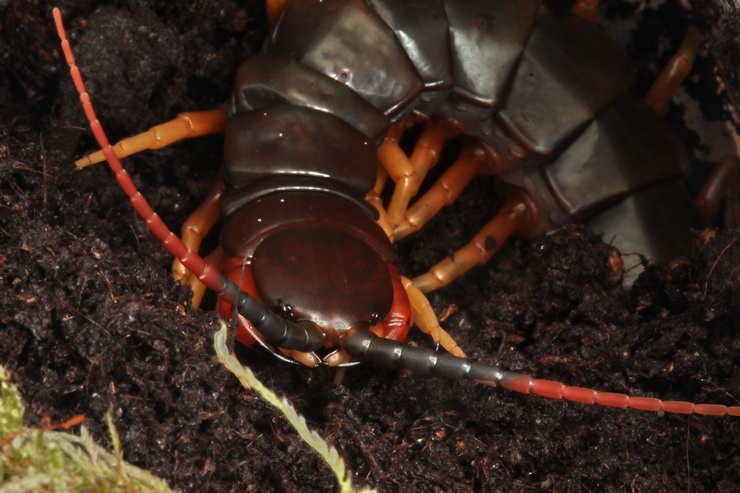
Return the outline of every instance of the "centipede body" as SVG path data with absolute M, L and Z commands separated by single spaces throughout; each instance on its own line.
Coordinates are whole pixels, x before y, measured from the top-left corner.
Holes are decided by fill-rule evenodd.
M 413 484 L 420 489 L 431 484 L 439 484 L 450 479 L 432 472 L 434 460 L 461 454 L 470 460 L 470 464 L 452 473 L 456 480 L 446 484 L 451 488 L 480 484 L 492 488 L 497 484 L 509 485 L 514 488 L 528 484 L 546 485 L 550 484 L 564 488 L 577 484 L 575 479 L 565 478 L 540 455 L 536 471 L 528 459 L 533 452 L 545 444 L 539 440 L 556 428 L 571 430 L 563 436 L 575 443 L 562 448 L 556 447 L 560 459 L 574 467 L 582 466 L 576 476 L 587 475 L 590 466 L 569 458 L 569 451 L 588 449 L 590 443 L 608 437 L 623 444 L 623 448 L 618 449 L 612 463 L 605 457 L 601 471 L 611 471 L 614 478 L 625 477 L 640 467 L 639 463 L 660 464 L 671 461 L 679 465 L 686 461 L 685 453 L 687 428 L 684 420 L 657 421 L 649 417 L 652 431 L 640 427 L 640 422 L 645 420 L 645 415 L 617 417 L 606 410 L 606 418 L 601 410 L 575 411 L 552 403 L 540 405 L 513 397 L 509 398 L 499 393 L 494 396 L 467 387 L 457 388 L 457 384 L 443 384 L 428 382 L 420 377 L 398 378 L 391 373 L 382 372 L 378 375 L 371 375 L 371 370 L 363 370 L 343 389 L 319 390 L 327 385 L 322 376 L 311 376 L 303 372 L 269 365 L 260 370 L 274 381 L 285 385 L 285 393 L 296 395 L 299 406 L 309 411 L 315 419 L 323 423 L 324 431 L 335 437 L 349 455 L 352 469 L 362 474 L 370 473 L 372 478 L 386 478 L 387 484 Z M 107 278 L 116 289 L 117 303 L 105 301 L 105 306 L 113 312 L 104 319 L 99 318 L 104 310 L 91 311 L 88 307 L 85 312 L 99 323 L 103 320 L 123 320 L 121 304 L 134 310 L 127 313 L 142 322 L 139 344 L 147 340 L 142 331 L 161 334 L 161 343 L 145 342 L 145 346 L 167 344 L 173 339 L 171 328 L 181 324 L 176 317 L 166 322 L 159 309 L 172 303 L 164 299 L 158 283 L 168 283 L 163 275 L 157 274 L 167 262 L 166 256 L 158 252 L 158 246 L 141 232 L 138 238 L 125 229 L 118 229 L 118 225 L 131 223 L 131 216 L 125 207 L 114 208 L 112 216 L 101 205 L 93 216 L 113 217 L 114 224 L 105 224 L 94 218 L 83 221 L 88 228 L 92 222 L 94 231 L 111 229 L 119 239 L 114 239 L 113 244 L 126 244 L 123 249 L 109 250 L 108 243 L 82 242 L 67 245 L 68 252 L 56 253 L 55 260 L 73 280 L 70 285 L 81 287 L 80 298 L 93 295 L 103 297 L 108 289 L 103 279 Z M 574 381 L 583 377 L 588 378 L 587 372 L 575 372 L 581 363 L 576 362 L 570 350 L 580 337 L 594 337 L 578 331 L 571 337 L 565 336 L 568 345 L 560 355 L 553 355 L 554 351 L 541 349 L 545 342 L 539 342 L 524 355 L 503 356 L 512 363 L 542 373 L 541 368 L 533 365 L 547 365 L 548 374 Z M 251 472 L 234 472 L 245 484 L 265 478 L 273 488 L 298 488 L 309 485 L 306 489 L 320 489 L 323 485 L 321 477 L 310 464 L 312 459 L 294 448 L 275 452 L 285 459 L 284 464 L 292 464 L 300 454 L 309 471 L 303 478 L 282 466 L 258 466 Z M 554 243 L 541 243 L 512 249 L 506 262 L 501 262 L 507 275 L 492 282 L 504 282 L 510 287 L 515 282 L 514 265 L 520 256 L 535 255 L 540 251 L 553 255 L 543 259 L 542 266 L 550 265 L 556 277 L 566 278 L 574 268 L 565 258 L 559 266 L 552 266 L 562 247 L 575 238 L 567 232 L 553 238 Z M 464 306 L 465 296 L 478 289 L 476 282 L 487 283 L 486 276 L 475 276 L 474 280 L 466 281 L 462 290 L 447 302 L 443 297 L 434 301 L 444 308 L 456 304 L 458 308 L 447 322 L 463 327 L 463 333 L 472 332 L 481 320 L 465 321 L 463 316 L 481 309 L 482 319 L 488 314 L 504 315 L 509 306 L 505 301 L 498 307 L 472 301 L 474 308 Z M 697 454 L 691 454 L 691 479 L 704 485 L 712 484 L 720 486 L 733 480 L 734 465 L 731 453 L 726 459 L 710 464 L 710 460 L 697 459 Z M 693 450 L 721 449 L 719 435 L 725 433 L 730 435 L 725 443 L 732 443 L 733 431 L 702 419 L 689 427 L 692 438 L 690 446 Z M 189 171 L 172 169 L 164 157 L 149 156 L 134 163 L 142 182 L 167 183 L 167 173 L 187 175 Z M 102 264 L 90 271 L 100 276 L 95 280 L 89 280 L 86 288 L 83 276 L 74 278 L 75 258 L 93 258 L 91 247 L 101 256 Z M 282 424 L 274 424 L 268 410 L 258 406 L 256 412 L 248 414 L 255 429 L 264 431 L 277 426 L 277 433 L 267 432 L 284 438 L 291 436 Z M 169 210 L 176 216 L 182 209 L 182 216 L 187 215 L 186 205 L 174 202 L 183 191 L 171 185 L 156 200 L 168 211 L 168 203 L 172 204 Z M 126 421 L 132 399 L 121 396 L 134 395 L 127 390 L 112 395 L 104 386 L 98 389 L 100 394 L 114 399 L 122 413 L 121 419 Z M 184 470 L 183 464 L 187 463 L 182 451 L 179 451 L 180 468 L 174 476 L 177 484 L 186 485 L 188 481 L 196 481 L 195 475 Z M 491 340 L 481 344 L 478 355 L 495 354 L 502 339 L 487 335 Z M 72 354 L 102 355 L 100 347 L 108 347 L 105 342 L 93 344 L 91 349 L 83 350 L 80 345 L 70 350 Z M 202 333 L 207 332 L 210 317 L 198 315 L 199 320 L 189 324 L 189 343 L 201 336 L 192 332 L 194 325 L 203 323 Z M 205 144 L 186 145 L 184 153 L 165 151 L 165 153 L 179 155 L 182 160 L 199 160 L 198 155 L 190 152 Z M 71 202 L 67 207 L 67 214 L 84 216 L 77 207 L 85 207 L 85 197 L 78 199 L 66 196 Z M 691 367 L 699 366 L 700 357 L 687 357 L 692 351 L 679 350 L 679 356 L 668 359 L 683 360 Z M 364 401 L 368 409 L 365 423 L 351 415 L 363 407 L 363 400 L 374 394 L 375 400 Z M 210 468 L 209 478 L 225 481 L 222 470 L 224 461 Z M 133 353 L 125 360 L 132 364 L 137 359 L 143 360 L 159 358 L 155 352 L 145 354 Z M 108 198 L 95 198 L 87 210 L 96 209 L 95 204 L 113 205 L 117 199 L 105 193 Z M 687 319 L 696 321 L 698 306 L 692 305 L 690 317 L 685 310 L 674 322 L 678 324 Z M 394 453 L 415 459 L 415 465 L 411 466 L 405 461 L 395 462 L 388 457 Z M 660 474 L 650 470 L 638 481 L 660 481 Z M 63 330 L 70 335 L 82 322 L 74 318 Z M 43 256 L 34 254 L 32 262 L 37 266 L 49 261 L 49 254 Z M 566 375 L 555 375 L 554 360 L 559 357 Z M 190 440 L 199 440 L 196 433 L 185 428 L 180 435 Z M 678 280 L 675 280 L 660 292 L 669 294 L 675 292 Z M 80 176 L 64 178 L 69 187 L 79 185 Z M 267 453 L 266 440 L 251 442 L 263 453 Z M 81 218 L 77 224 L 70 219 L 65 224 L 74 226 L 74 231 L 84 231 Z M 35 229 L 36 233 L 24 232 L 20 235 L 25 239 L 42 236 L 41 230 Z M 599 358 L 599 351 L 582 349 L 582 356 Z M 162 469 L 172 468 L 175 453 L 166 458 Z M 305 382 L 308 378 L 309 388 L 302 393 L 296 389 L 298 382 Z M 109 179 L 101 171 L 98 185 L 102 190 Z M 673 273 L 674 278 L 691 277 L 686 271 L 680 269 Z M 230 396 L 236 402 L 234 410 L 245 404 L 243 397 Z M 138 123 L 133 127 L 120 130 L 122 135 L 134 132 L 141 127 Z M 686 474 L 684 467 L 662 469 L 682 475 Z M 211 453 L 212 465 L 224 460 L 220 454 Z M 647 362 L 629 360 L 624 365 L 647 366 Z M 583 419 L 584 412 L 597 421 L 587 426 Z M 651 310 L 671 310 L 672 305 L 659 304 Z M 198 424 L 209 429 L 215 422 L 201 419 Z M 585 243 L 577 243 L 584 249 L 596 246 L 589 238 Z M 474 196 L 461 204 L 462 209 L 476 203 Z M 409 468 L 418 467 L 427 473 L 421 478 Z M 27 286 L 34 278 L 30 272 L 20 284 Z M 134 446 L 127 454 L 135 457 L 143 452 Z M 378 466 L 369 466 L 367 460 L 370 454 L 378 462 Z M 425 395 L 438 394 L 442 399 L 430 402 Z M 462 422 L 476 422 L 476 429 L 466 429 Z M 63 390 L 49 389 L 48 394 L 64 396 Z M 530 277 L 538 274 L 534 266 L 523 275 Z M 706 263 L 720 255 L 717 248 L 712 255 L 708 254 Z M 223 377 L 212 373 L 202 375 L 217 381 Z M 522 335 L 510 332 L 507 336 L 512 342 Z M 176 358 L 172 352 L 164 360 L 174 364 Z M 91 326 L 84 334 L 89 338 L 95 337 Z M 129 390 L 133 386 L 122 382 L 116 386 Z M 611 368 L 623 382 L 622 370 Z M 499 474 L 497 464 L 508 470 L 507 474 Z M 217 412 L 223 412 L 224 407 L 205 407 Z M 564 299 L 572 301 L 577 295 L 574 291 Z M 141 386 L 147 381 L 141 375 L 136 382 Z M 237 448 L 244 444 L 230 441 L 228 445 Z M 636 377 L 641 383 L 655 377 Z M 136 269 L 124 268 L 126 263 L 136 264 Z M 504 433 L 495 439 L 487 432 Z M 243 416 L 235 421 L 243 425 L 247 418 Z M 477 335 L 471 333 L 469 337 L 472 343 L 477 340 Z M 438 238 L 422 240 L 423 242 L 444 241 Z M 145 288 L 149 282 L 155 282 L 156 288 Z M 78 371 L 82 374 L 88 373 L 83 364 Z M 146 373 L 153 382 L 157 373 Z M 190 184 L 197 192 L 198 188 L 191 177 Z M 49 409 L 48 405 L 36 404 L 37 408 Z M 632 457 L 623 458 L 628 447 Z M 442 226 L 435 233 L 444 233 L 446 227 Z M 237 392 L 229 386 L 220 390 Z M 68 355 L 58 351 L 58 359 Z M 597 485 L 585 479 L 584 485 Z M 390 417 L 389 408 L 398 413 Z M 593 434 L 596 428 L 603 429 L 599 434 Z M 727 376 L 723 375 L 713 381 L 718 382 Z M 492 417 L 493 412 L 502 414 L 497 418 Z M 64 234 L 58 243 L 65 244 Z M 649 449 L 653 449 L 655 457 L 649 455 Z M 180 445 L 174 448 L 182 446 L 186 440 L 181 438 Z M 493 326 L 493 333 L 502 328 Z M 582 383 L 594 383 L 586 380 L 577 380 Z M 126 292 L 118 286 L 127 285 Z M 625 472 L 614 473 L 618 467 Z M 725 339 L 730 346 L 733 338 Z M 310 397 L 311 392 L 322 397 Z M 537 417 L 527 417 L 536 411 Z M 649 338 L 649 334 L 643 333 L 642 338 Z M 208 462 L 201 462 L 202 467 L 208 466 Z M 157 168 L 165 167 L 168 171 L 161 171 Z M 578 231 L 575 240 L 583 234 Z M 566 330 L 563 324 L 559 326 L 562 331 Z M 677 481 L 677 485 L 686 485 L 681 481 Z M 390 438 L 391 435 L 405 438 Z M 382 480 L 374 484 L 383 485 Z M 681 339 L 679 335 L 670 337 Z M 399 407 L 397 402 L 405 402 Z M 619 421 L 616 425 L 609 421 Z M 430 405 L 433 411 L 426 410 Z M 463 441 L 464 446 L 456 445 Z M 143 265 L 140 260 L 144 256 Z

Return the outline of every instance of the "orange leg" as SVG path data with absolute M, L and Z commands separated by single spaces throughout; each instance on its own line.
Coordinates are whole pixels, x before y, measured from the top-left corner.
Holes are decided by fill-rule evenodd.
M 387 210 L 389 219 L 392 225 L 396 226 L 402 222 L 410 201 L 416 194 L 428 171 L 437 163 L 440 152 L 446 141 L 455 136 L 459 131 L 447 123 L 440 121 L 427 124 L 417 142 L 411 157 L 407 157 L 394 138 L 387 138 L 378 150 L 379 161 L 396 185 L 390 204 Z
M 599 13 L 599 8 L 600 0 L 578 0 L 571 9 L 572 13 L 580 17 L 589 22 L 595 22 L 598 17 Z
M 403 220 L 396 228 L 394 234 L 395 239 L 400 239 L 420 229 L 445 206 L 451 205 L 460 195 L 465 188 L 480 172 L 487 161 L 487 155 L 480 147 L 468 146 L 459 157 L 431 188 L 409 208 Z
M 676 53 L 664 68 L 645 97 L 645 101 L 653 110 L 657 114 L 662 116 L 667 112 L 669 103 L 674 94 L 683 81 L 690 72 L 696 56 L 700 48 L 701 42 L 701 34 L 697 28 L 690 25 L 681 45 Z
M 379 216 L 376 222 L 382 229 L 392 243 L 395 242 L 394 229 L 383 206 L 383 201 L 379 194 L 374 190 L 370 190 L 364 200 L 374 207 L 378 213 Z
M 204 238 L 214 226 L 220 214 L 220 208 L 225 189 L 224 182 L 220 178 L 214 185 L 210 193 L 197 209 L 191 214 L 181 227 L 181 235 L 183 243 L 192 251 L 197 252 Z M 172 268 L 173 277 L 178 281 L 190 285 L 193 292 L 193 306 L 198 307 L 207 287 L 202 284 L 198 278 L 190 273 L 178 258 L 173 261 Z M 214 264 L 223 260 L 223 254 L 220 248 L 212 253 L 205 261 L 214 268 L 220 268 Z
M 413 282 L 421 292 L 426 293 L 445 286 L 475 266 L 482 264 L 490 260 L 500 247 L 511 235 L 527 226 L 531 217 L 529 202 L 526 198 L 520 195 L 514 195 L 508 199 L 493 219 L 482 228 L 472 241 L 458 250 L 454 254 L 435 265 L 426 273 L 415 278 Z
M 378 149 L 378 167 L 376 181 L 373 190 L 374 194 L 379 196 L 383 191 L 389 177 L 389 168 L 404 166 L 408 168 L 397 172 L 396 177 L 412 173 L 410 165 L 406 156 L 400 148 L 398 143 L 405 130 L 411 126 L 411 118 L 407 118 L 393 125 L 389 128 L 383 143 Z M 388 163 L 387 168 L 384 163 Z
M 717 213 L 719 209 L 719 203 L 725 196 L 729 196 L 727 206 L 729 218 L 736 219 L 740 218 L 740 159 L 734 156 L 730 156 L 725 158 L 715 166 L 711 174 L 700 191 L 696 200 L 697 206 L 706 219 L 712 219 Z
M 379 337 L 390 339 L 401 342 L 405 340 L 411 328 L 412 322 L 412 310 L 411 305 L 403 287 L 401 277 L 396 267 L 389 263 L 387 265 L 389 270 L 393 291 L 393 300 L 389 311 L 385 318 L 374 325 L 369 330 Z M 353 361 L 350 355 L 345 349 L 337 349 L 324 358 L 324 362 L 330 366 L 335 366 Z
M 226 119 L 226 106 L 225 104 L 213 110 L 182 113 L 172 120 L 163 124 L 153 127 L 147 131 L 123 140 L 113 146 L 113 150 L 119 159 L 147 149 L 156 149 L 164 147 L 181 140 L 205 135 L 213 133 L 223 133 Z M 75 162 L 76 167 L 80 168 L 106 161 L 102 151 L 96 151 Z
M 200 281 L 196 276 L 189 274 L 188 276 L 180 281 L 181 282 L 190 286 L 193 294 L 191 305 L 196 308 L 200 307 L 200 305 L 207 289 L 207 286 Z M 211 268 L 220 271 L 222 270 L 225 258 L 223 249 L 219 246 L 203 259 Z M 174 267 L 174 263 L 178 261 L 176 259 L 173 263 L 173 269 Z
M 466 355 L 451 336 L 440 326 L 437 318 L 426 296 L 416 287 L 412 281 L 402 276 L 401 279 L 413 311 L 414 321 L 421 331 L 430 335 L 435 343 L 440 345 L 453 355 L 464 358 Z
M 413 284 L 410 280 L 400 275 L 394 266 L 389 265 L 394 291 L 394 298 L 392 306 L 387 316 L 380 322 L 370 329 L 376 336 L 402 342 L 406 339 L 411 326 L 412 319 L 422 332 L 430 335 L 436 344 L 440 344 L 450 353 L 459 357 L 465 357 L 465 354 L 451 336 L 441 328 L 427 298 Z M 351 361 L 352 357 L 343 348 L 333 352 L 324 358 L 324 362 L 330 366 L 337 366 Z

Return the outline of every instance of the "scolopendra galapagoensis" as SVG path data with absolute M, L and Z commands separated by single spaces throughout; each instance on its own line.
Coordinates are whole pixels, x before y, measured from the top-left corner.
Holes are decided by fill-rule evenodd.
M 682 146 L 656 119 L 690 68 L 701 36 L 692 26 L 677 56 L 649 92 L 644 108 L 623 95 L 632 73 L 621 50 L 589 23 L 599 2 L 578 2 L 571 15 L 543 12 L 541 2 L 398 2 L 347 0 L 289 2 L 267 2 L 274 28 L 262 54 L 247 59 L 239 68 L 232 98 L 218 110 L 188 114 L 111 147 L 95 114 L 56 10 L 55 18 L 65 56 L 101 151 L 77 162 L 80 167 L 106 160 L 137 211 L 176 259 L 173 269 L 176 278 L 191 285 L 197 307 L 206 287 L 215 290 L 226 318 L 238 311 L 238 339 L 247 346 L 260 345 L 285 361 L 342 367 L 366 360 L 391 368 L 472 380 L 525 393 L 615 407 L 686 413 L 740 415 L 740 406 L 698 405 L 594 391 L 511 372 L 471 361 L 440 326 L 423 293 L 443 287 L 477 265 L 487 262 L 512 233 L 531 236 L 581 218 L 622 247 L 662 261 L 690 252 L 689 230 L 702 227 L 701 216 L 675 180 L 686 166 Z M 142 150 L 161 148 L 180 139 L 225 132 L 225 166 L 211 193 L 183 227 L 182 241 L 164 224 L 137 189 L 117 159 Z M 412 281 L 398 275 L 390 243 L 419 229 L 481 172 L 501 176 L 504 202 L 494 218 L 465 246 Z M 410 205 L 446 142 L 462 133 L 476 137 L 427 193 Z M 205 261 L 197 255 L 200 244 L 221 214 L 224 224 L 219 247 Z M 403 344 L 413 322 L 450 354 Z M 419 121 L 425 124 L 411 155 L 407 157 L 398 144 L 404 131 Z M 396 184 L 388 205 L 379 197 L 388 179 Z M 720 197 L 704 196 L 701 202 L 716 203 Z M 335 349 L 323 357 L 316 352 L 323 348 Z
M 570 378 L 568 379 L 572 381 L 573 379 L 574 378 Z M 637 387 L 636 385 L 635 387 Z

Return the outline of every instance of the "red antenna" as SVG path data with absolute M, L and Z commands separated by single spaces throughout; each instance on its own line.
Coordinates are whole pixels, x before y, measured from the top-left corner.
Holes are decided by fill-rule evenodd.
M 161 241 L 167 250 L 180 260 L 185 267 L 220 298 L 229 303 L 272 343 L 282 348 L 311 351 L 322 347 L 325 335 L 309 324 L 296 323 L 279 317 L 263 306 L 254 298 L 207 264 L 204 259 L 195 252 L 186 247 L 179 237 L 170 230 L 153 210 L 145 198 L 138 190 L 113 150 L 95 113 L 67 38 L 59 9 L 54 7 L 53 15 L 63 51 L 90 127 L 105 157 L 119 184 L 149 228 Z

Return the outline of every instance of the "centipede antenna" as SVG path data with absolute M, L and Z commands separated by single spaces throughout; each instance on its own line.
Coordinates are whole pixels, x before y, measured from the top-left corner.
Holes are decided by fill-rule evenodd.
M 221 298 L 234 306 L 238 313 L 248 319 L 271 343 L 284 348 L 311 351 L 323 346 L 324 336 L 314 325 L 296 323 L 279 317 L 210 266 L 195 252 L 186 247 L 178 236 L 169 229 L 138 190 L 113 150 L 95 113 L 65 31 L 59 9 L 54 7 L 53 15 L 63 52 L 70 69 L 70 73 L 92 131 L 105 157 L 119 184 L 149 228 L 162 242 L 166 249 L 181 261 L 184 266 Z
M 380 366 L 393 369 L 406 369 L 423 374 L 432 374 L 449 378 L 462 378 L 474 380 L 486 385 L 499 386 L 524 394 L 533 394 L 554 399 L 562 399 L 585 404 L 596 404 L 604 406 L 660 412 L 722 416 L 740 416 L 740 406 L 728 406 L 713 404 L 696 404 L 680 401 L 665 401 L 653 398 L 635 397 L 617 393 L 601 392 L 592 389 L 569 386 L 555 381 L 536 379 L 531 376 L 503 370 L 495 366 L 476 362 L 433 350 L 378 337 L 368 330 L 358 326 L 352 329 L 341 343 L 342 347 L 355 358 L 370 361 Z

